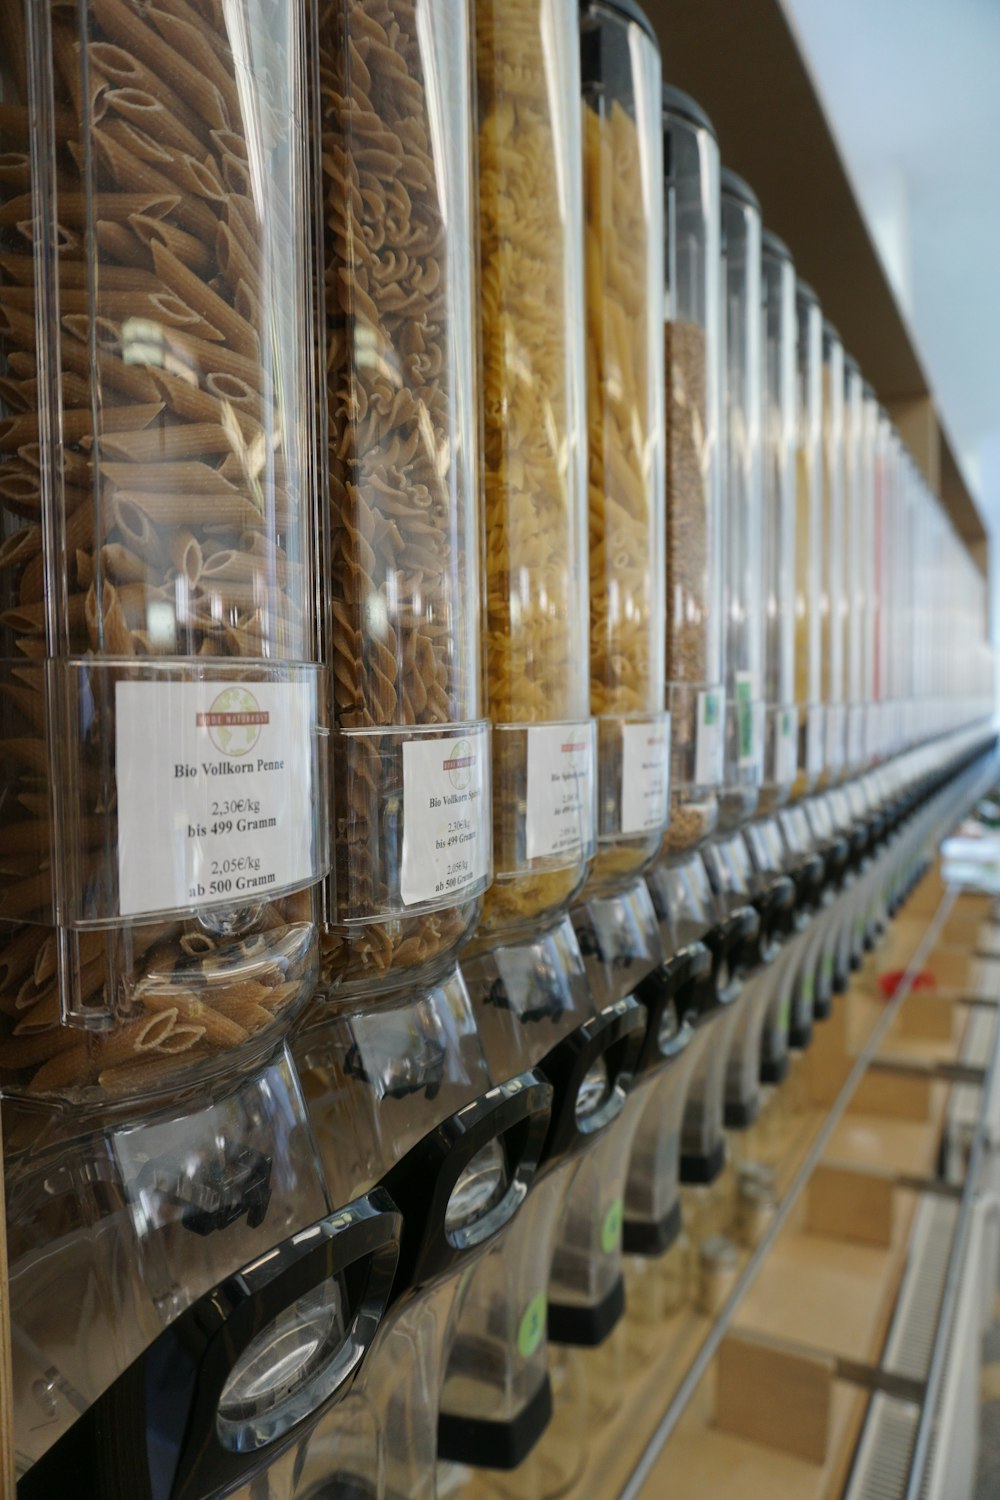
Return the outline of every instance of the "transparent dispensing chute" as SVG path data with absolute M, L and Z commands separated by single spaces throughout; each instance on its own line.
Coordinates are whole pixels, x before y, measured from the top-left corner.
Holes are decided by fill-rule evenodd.
M 887 541 L 891 522 L 892 449 L 892 427 L 887 412 L 879 406 L 877 420 L 876 441 L 875 548 L 875 704 L 873 715 L 878 759 L 883 761 L 891 752 L 891 719 L 889 649 L 892 594 L 889 560 L 891 550 Z
M 829 322 L 824 320 L 822 346 L 822 407 L 823 411 L 821 605 L 821 697 L 825 712 L 826 780 L 835 781 L 843 775 L 846 754 L 845 659 L 845 612 L 844 401 L 844 350 L 838 334 Z
M 318 14 L 315 116 L 322 140 L 320 166 L 330 547 L 329 611 L 334 767 L 333 889 L 323 955 L 324 986 L 385 987 L 453 954 L 476 920 L 490 868 L 490 751 L 480 679 L 480 549 L 475 282 L 471 44 L 467 9 L 455 0 L 437 0 L 425 10 L 360 1 L 344 10 L 321 8 Z
M 845 695 L 846 702 L 845 762 L 848 773 L 860 772 L 864 764 L 864 717 L 865 709 L 863 655 L 866 627 L 865 566 L 863 551 L 866 539 L 866 514 L 870 510 L 865 474 L 865 427 L 863 383 L 858 364 L 848 356 L 844 363 L 844 535 Z
M 720 801 L 720 827 L 731 830 L 742 825 L 756 809 L 763 766 L 763 516 L 761 254 L 761 214 L 758 200 L 744 180 L 724 168 L 721 175 L 721 295 L 723 300 L 722 331 L 724 350 L 722 425 L 723 442 L 722 569 L 723 667 L 725 692 L 724 783 Z
M 825 767 L 824 719 L 821 700 L 822 442 L 822 312 L 813 290 L 799 279 L 796 285 L 797 341 L 796 367 L 797 405 L 795 567 L 795 697 L 799 719 L 799 768 L 793 791 L 797 798 L 812 789 Z
M 528 931 L 565 909 L 582 884 L 593 849 L 595 758 L 588 669 L 587 506 L 581 111 L 579 105 L 577 8 L 517 0 L 511 5 L 477 5 L 476 65 L 478 126 L 481 342 L 484 365 L 486 586 L 484 658 L 493 735 L 494 799 L 494 883 L 487 896 L 478 939 L 493 943 L 498 933 Z
M 582 6 L 580 23 L 583 114 L 590 565 L 590 707 L 597 725 L 597 852 L 588 883 L 588 895 L 618 890 L 657 854 L 666 817 L 669 773 L 669 722 L 664 712 L 665 684 L 665 444 L 663 228 L 659 50 L 640 13 L 596 2 Z
M 718 819 L 718 790 L 722 782 L 725 708 L 722 674 L 721 589 L 721 448 L 720 171 L 718 142 L 710 120 L 695 102 L 675 88 L 663 88 L 663 135 L 666 230 L 667 599 L 666 668 L 672 742 L 670 821 L 662 847 L 668 859 L 687 854 L 712 833 Z
M 305 196 L 304 18 L 291 4 L 235 11 L 86 0 L 53 8 L 11 5 L 5 15 L 0 148 L 6 165 L 0 190 L 0 554 L 4 872 L 0 878 L 0 1066 L 5 1087 L 105 1101 L 148 1093 L 203 1071 L 226 1069 L 235 1051 L 270 1049 L 314 984 L 317 964 L 317 884 L 325 873 L 322 701 L 315 602 L 318 544 Z
M 793 262 L 785 244 L 765 229 L 762 239 L 763 364 L 764 376 L 762 431 L 763 449 L 763 632 L 764 765 L 761 800 L 764 811 L 782 805 L 795 782 L 798 769 L 798 710 L 795 687 L 796 633 L 795 593 L 796 575 L 796 399 L 796 286 Z

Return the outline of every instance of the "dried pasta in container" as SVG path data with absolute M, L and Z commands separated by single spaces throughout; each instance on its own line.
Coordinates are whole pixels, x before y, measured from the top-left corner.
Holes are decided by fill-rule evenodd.
M 221 6 L 216 0 L 89 0 L 36 9 L 30 30 L 17 0 L 4 6 L 6 53 L 0 68 L 0 752 L 6 789 L 0 821 L 0 1078 L 5 1088 L 99 1099 L 144 1095 L 273 1045 L 313 987 L 318 969 L 318 888 L 325 871 L 322 700 L 314 602 L 318 541 L 313 461 L 303 118 L 304 34 L 298 6 Z
M 723 791 L 720 800 L 720 827 L 730 830 L 740 827 L 756 810 L 763 767 L 763 529 L 761 291 L 761 207 L 749 184 L 725 168 L 721 177 L 722 274 L 725 297 L 723 439 L 725 473 L 723 544 L 724 677 L 726 698 Z
M 483 715 L 480 667 L 480 532 L 472 162 L 471 51 L 467 10 L 461 0 L 325 0 L 317 6 L 314 120 L 320 148 L 322 298 L 331 553 L 328 577 L 334 784 L 332 911 L 323 946 L 323 988 L 391 985 L 453 955 L 478 916 L 490 866 L 489 736 Z
M 763 662 L 763 697 L 765 706 L 764 761 L 761 809 L 771 811 L 786 801 L 798 773 L 798 712 L 795 695 L 796 421 L 796 282 L 793 261 L 785 244 L 765 228 L 762 239 L 762 277 L 764 373 L 762 433 L 764 488 L 763 546 L 764 651 Z
M 661 65 L 655 38 L 638 11 L 595 2 L 581 14 L 581 58 L 584 98 L 583 120 L 590 576 L 590 704 L 597 726 L 597 849 L 587 892 L 618 890 L 657 855 L 666 818 L 669 764 L 669 725 L 665 715 L 665 409 L 664 405 L 662 160 L 658 105 Z
M 670 818 L 662 848 L 668 859 L 686 855 L 711 834 L 718 820 L 718 791 L 722 782 L 725 705 L 722 677 L 721 431 L 720 246 L 720 168 L 718 143 L 710 121 L 694 100 L 670 86 L 662 94 L 666 216 L 666 305 L 667 575 L 666 672 L 672 743 Z
M 815 292 L 799 278 L 796 284 L 797 340 L 796 364 L 797 404 L 795 562 L 795 615 L 794 682 L 799 725 L 799 765 L 792 796 L 799 798 L 814 787 L 825 766 L 824 718 L 821 700 L 822 431 L 822 313 Z
M 846 769 L 850 773 L 860 772 L 864 764 L 865 695 L 863 653 L 866 624 L 866 590 L 865 561 L 866 519 L 870 512 L 871 497 L 866 489 L 863 381 L 859 367 L 850 356 L 844 358 L 844 498 L 843 575 L 845 726 L 844 740 Z
M 494 883 L 486 898 L 481 936 L 492 943 L 498 933 L 533 928 L 566 908 L 583 883 L 593 845 L 594 744 L 588 663 L 586 410 L 582 281 L 583 237 L 577 7 L 566 3 L 540 5 L 537 0 L 482 0 L 476 7 L 480 265 L 485 428 L 485 663 L 488 703 L 493 726 L 494 810 Z
M 846 680 L 845 635 L 847 607 L 845 585 L 844 349 L 834 326 L 824 319 L 822 339 L 822 401 L 823 421 L 821 586 L 820 591 L 821 629 L 820 690 L 825 719 L 825 776 L 828 781 L 839 780 L 844 770 L 846 749 Z

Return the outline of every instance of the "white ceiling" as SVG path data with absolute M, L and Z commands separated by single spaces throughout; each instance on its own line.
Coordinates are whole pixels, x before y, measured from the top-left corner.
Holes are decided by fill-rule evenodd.
M 1000 0 L 784 0 L 882 259 L 911 328 L 919 354 L 967 478 L 992 530 L 1000 529 Z

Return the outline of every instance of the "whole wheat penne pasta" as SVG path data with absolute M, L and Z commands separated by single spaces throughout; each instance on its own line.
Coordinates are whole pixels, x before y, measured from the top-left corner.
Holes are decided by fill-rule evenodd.
M 3 465 L 0 469 L 0 497 L 8 511 L 26 517 L 37 515 L 40 509 L 41 494 L 38 479 L 26 473 L 4 473 L 5 468 L 13 466 Z
M 154 1050 L 170 1034 L 177 1022 L 178 1013 L 175 1007 L 167 1010 L 146 1016 L 96 1040 L 95 1047 L 102 1068 L 132 1060 L 137 1056 Z
M 148 581 L 150 562 L 120 543 L 109 543 L 102 547 L 101 552 L 102 563 L 109 575 L 114 581 L 123 583 L 132 582 L 139 583 Z
M 97 354 L 96 371 L 102 385 L 115 391 L 133 401 L 145 403 L 163 400 L 154 377 L 148 369 L 137 364 L 127 363 L 115 354 L 111 354 L 99 349 Z M 68 347 L 67 341 L 63 341 L 63 363 L 65 369 L 69 363 L 78 374 L 77 364 L 89 363 L 86 345 L 76 345 L 74 339 L 72 348 Z M 65 359 L 68 352 L 71 360 Z
M 140 127 L 120 118 L 109 118 L 102 121 L 100 129 L 101 138 L 115 143 L 137 160 L 149 163 L 154 169 L 168 167 L 173 160 L 173 151 L 156 140 Z M 106 107 L 109 96 L 107 92 L 103 98 Z
M 7 355 L 7 364 L 12 373 L 23 379 L 37 378 L 37 361 L 32 353 L 22 350 L 14 350 Z
M 45 576 L 44 559 L 40 553 L 30 561 L 21 574 L 18 587 L 18 601 L 21 606 L 32 604 L 42 599 L 44 591 Z
M 120 462 L 106 462 L 101 465 L 102 475 L 119 490 L 133 493 L 178 490 L 186 490 L 223 499 L 241 498 L 239 490 L 209 465 L 192 460 L 143 465 Z
M 0 569 L 22 565 L 41 552 L 41 526 L 34 524 L 30 524 L 7 536 L 0 545 Z
M 178 1027 L 190 1024 L 202 1028 L 203 1037 L 209 1044 L 219 1046 L 234 1046 L 247 1039 L 247 1031 L 237 1023 L 214 1009 L 212 1005 L 199 997 L 172 987 L 160 991 L 150 988 L 140 988 L 139 996 L 144 1007 L 150 1012 L 169 1011 L 173 1006 L 176 1010 Z
M 31 1035 L 10 1036 L 0 1042 L 0 1068 L 16 1071 L 37 1067 L 62 1053 L 80 1045 L 80 1032 L 73 1028 L 56 1024 L 42 1032 Z
M 151 259 L 144 244 L 127 225 L 106 220 L 99 220 L 95 227 L 97 242 L 103 257 L 111 257 L 122 265 L 134 267 L 138 269 L 148 269 L 151 264 Z
M 231 225 L 220 221 L 216 233 L 215 247 L 218 264 L 232 292 L 242 280 L 259 296 L 261 291 L 260 270 L 260 255 L 250 258 L 240 238 L 234 231 Z
M 200 956 L 214 953 L 214 946 L 210 938 L 204 934 L 191 932 L 183 934 L 179 940 L 182 951 L 189 956 Z
M 261 411 L 260 397 L 241 382 L 233 382 L 234 387 L 248 392 L 244 405 L 235 406 L 224 397 L 219 397 L 210 390 L 197 387 L 187 381 L 163 371 L 157 371 L 152 376 L 157 388 L 157 393 L 171 410 L 191 423 L 211 422 L 220 426 L 229 419 L 235 419 L 245 442 L 259 437 L 262 430 L 260 422 L 251 414 L 253 410 Z M 222 377 L 223 381 L 232 381 L 232 377 Z
M 34 1035 L 41 1031 L 49 1030 L 60 1023 L 61 1015 L 58 996 L 54 988 L 44 994 L 29 1006 L 23 1009 L 13 1031 L 14 1036 L 27 1036 Z
M 22 310 L 10 306 L 4 301 L 0 301 L 0 335 L 33 352 L 36 335 L 34 318 Z
M 86 1042 L 77 1042 L 74 1046 L 59 1051 L 39 1068 L 27 1085 L 28 1091 L 33 1094 L 42 1094 L 88 1083 L 94 1079 L 96 1070 L 90 1047 Z
M 180 50 L 183 56 L 197 58 L 207 80 L 214 86 L 223 102 L 229 127 L 236 126 L 241 118 L 241 107 L 232 62 L 224 63 L 210 44 L 206 45 L 206 33 L 205 28 L 169 12 L 164 8 L 150 6 L 146 13 L 152 23 L 172 48 Z
M 230 155 L 241 161 L 248 161 L 248 148 L 245 135 L 237 131 L 231 130 L 212 130 L 211 137 L 213 144 L 220 159 Z
M 107 265 L 102 262 L 97 274 L 102 283 L 107 275 L 113 276 L 111 288 L 115 290 L 154 291 L 159 289 L 160 283 L 157 277 L 151 272 Z M 14 282 L 33 286 L 35 261 L 32 257 L 0 253 L 0 267 Z M 62 262 L 58 274 L 60 294 L 71 289 L 84 290 L 88 288 L 91 271 L 84 262 Z M 6 299 L 6 288 L 2 294 Z
M 151 244 L 156 240 L 173 252 L 181 262 L 195 272 L 205 274 L 215 268 L 211 248 L 201 240 L 172 224 L 150 216 L 139 214 L 132 216 L 129 221 L 130 226 L 146 248 L 152 266 Z
M 0 916 L 8 920 L 21 918 L 50 911 L 52 901 L 51 872 L 44 871 L 28 877 L 18 883 L 0 890 Z
M 0 954 L 0 991 L 7 992 L 24 977 L 32 972 L 40 945 L 45 935 L 36 928 L 28 926 L 23 928 L 3 944 Z
M 175 111 L 159 98 L 155 90 L 131 86 L 110 89 L 106 96 L 108 110 L 118 114 L 130 124 L 151 134 L 176 150 L 195 156 L 204 152 L 204 143 L 195 132 L 189 129 Z
M 251 1035 L 272 1023 L 273 1019 L 271 1012 L 263 1005 L 245 1001 L 229 1001 L 220 998 L 213 999 L 213 1003 L 220 1012 L 235 1022 Z
M 41 735 L 45 735 L 47 720 L 44 694 L 27 686 L 14 682 L 5 682 L 0 685 L 0 697 L 13 706 L 29 726 L 38 731 Z
M 119 590 L 106 581 L 102 587 L 100 609 L 97 602 L 96 583 L 89 588 L 86 597 L 86 622 L 92 650 L 102 655 L 128 656 L 133 654 L 130 627 L 122 599 L 125 588 Z M 142 617 L 144 622 L 146 613 L 143 608 Z M 142 587 L 142 584 L 125 587 Z
M 121 337 L 118 324 L 107 317 L 97 316 L 92 319 L 86 315 L 62 315 L 61 323 L 65 333 L 85 346 L 89 345 L 91 334 L 99 351 L 118 355 L 121 350 Z
M 221 985 L 212 983 L 210 994 L 211 1005 L 221 1005 L 224 1001 L 229 1004 L 260 1004 L 270 993 L 269 987 L 257 979 L 245 979 L 232 984 Z
M 24 635 L 40 635 L 44 633 L 46 622 L 46 607 L 44 601 L 22 606 L 16 606 L 0 614 L 0 622 L 9 628 Z M 64 614 L 68 629 L 72 632 L 78 632 L 86 623 L 84 608 L 85 601 L 79 596 L 71 596 L 66 602 Z
M 173 292 L 162 290 L 150 297 L 151 307 L 161 322 L 180 334 L 190 334 L 208 340 L 222 340 L 223 336 L 219 330 L 206 322 L 204 318 Z
M 46 653 L 46 644 L 43 638 L 33 638 L 29 636 L 22 636 L 14 641 L 15 649 L 31 660 L 42 660 Z
M 108 81 L 118 87 L 108 93 L 108 108 L 112 108 L 114 95 L 122 88 L 133 88 L 156 98 L 168 119 L 177 122 L 197 141 L 209 137 L 204 122 L 194 110 L 169 88 L 164 77 L 143 65 L 139 60 L 124 48 L 113 42 L 91 42 L 88 49 L 89 57 L 99 68 Z
M 197 583 L 202 567 L 202 558 L 200 545 L 188 528 L 181 528 L 172 532 L 169 542 L 169 554 L 177 570 L 192 586 Z
M 269 381 L 268 375 L 258 358 L 247 358 L 223 344 L 215 344 L 178 330 L 165 330 L 168 347 L 175 352 L 182 365 L 199 373 L 221 373 L 234 375 L 267 396 Z
M 102 129 L 94 132 L 95 145 L 118 186 L 127 193 L 147 194 L 151 196 L 168 195 L 176 188 L 175 180 L 159 168 L 136 156 Z M 173 215 L 183 228 L 210 242 L 215 232 L 216 215 L 203 199 L 186 192 L 181 193 Z M 102 217 L 107 217 L 102 199 L 99 204 Z
M 216 422 L 196 422 L 192 421 L 133 433 L 121 433 L 113 437 L 102 435 L 102 452 L 111 458 L 128 460 L 137 463 L 154 463 L 161 460 L 172 461 L 227 454 L 233 450 L 233 438 Z
M 213 212 L 218 213 L 225 204 L 227 193 L 221 177 L 210 160 L 202 160 L 188 153 L 173 153 L 168 164 L 163 167 L 164 174 L 186 192 L 196 197 L 205 199 L 209 204 L 214 205 Z
M 168 249 L 154 241 L 151 247 L 156 270 L 169 288 L 214 327 L 218 328 L 229 345 L 251 361 L 258 356 L 259 343 L 255 329 L 244 321 L 222 298 L 196 276 Z
M 134 553 L 155 566 L 165 555 L 159 535 L 145 511 L 132 506 L 116 493 L 111 497 L 111 510 L 114 526 L 122 535 Z
M 65 259 L 78 259 L 83 252 L 82 242 L 79 233 L 60 223 L 54 226 L 52 237 L 54 251 L 59 262 Z M 15 226 L 18 233 L 28 244 L 34 247 L 37 243 L 38 224 L 36 220 L 18 220 Z
M 176 211 L 180 203 L 181 195 L 171 191 L 166 193 L 116 192 L 101 189 L 93 198 L 96 217 L 116 221 L 126 221 L 131 214 L 140 214 L 152 217 L 166 216 Z M 87 224 L 88 197 L 83 192 L 59 194 L 59 223 L 69 229 L 80 229 Z M 32 200 L 30 194 L 10 199 L 0 205 L 0 226 L 25 225 L 33 237 Z
M 268 992 L 267 996 L 262 998 L 260 1003 L 273 1013 L 282 1009 L 301 993 L 301 986 L 297 981 L 275 986 Z
M 0 400 L 8 411 L 20 413 L 33 409 L 37 409 L 37 388 L 32 394 L 31 387 L 34 382 L 24 382 L 0 376 Z
M 301 564 L 291 564 L 281 558 L 258 556 L 243 550 L 226 549 L 214 553 L 203 562 L 202 575 L 208 581 L 245 581 L 257 578 L 266 579 L 272 587 L 284 586 L 289 580 L 297 582 L 302 576 Z
M 195 64 L 179 53 L 123 0 L 92 0 L 92 8 L 103 30 L 121 46 L 125 48 L 156 77 L 161 78 L 211 128 L 227 128 L 235 124 L 235 117 L 231 117 L 217 88 L 208 82 Z M 203 49 L 198 49 L 194 56 L 199 56 Z
M 30 188 L 31 179 L 30 158 L 27 153 L 9 151 L 0 153 L 0 183 L 24 191 Z
M 166 1055 L 161 1052 L 146 1053 L 132 1061 L 101 1069 L 97 1079 L 102 1092 L 110 1098 L 133 1096 L 146 1089 L 153 1089 L 177 1074 L 179 1066 L 187 1066 L 192 1058 L 199 1055 L 207 1055 L 207 1050 L 194 1044 L 182 1054 L 184 1063 L 180 1065 L 175 1055 Z
M 168 526 L 182 524 L 197 525 L 203 516 L 211 514 L 214 520 L 222 519 L 237 528 L 251 524 L 252 519 L 259 514 L 252 505 L 235 491 L 225 494 L 212 490 L 205 492 L 186 492 L 171 490 L 161 493 L 144 490 L 137 490 L 133 492 L 121 491 L 118 496 L 119 505 L 130 505 L 146 514 L 154 525 Z

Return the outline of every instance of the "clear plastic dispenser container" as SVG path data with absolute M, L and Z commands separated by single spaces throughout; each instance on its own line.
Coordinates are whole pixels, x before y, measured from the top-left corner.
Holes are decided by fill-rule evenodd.
M 762 431 L 764 494 L 763 543 L 763 615 L 764 641 L 763 696 L 765 705 L 764 766 L 760 810 L 770 812 L 785 803 L 797 779 L 799 710 L 796 689 L 796 562 L 797 526 L 796 463 L 797 454 L 796 279 L 791 255 L 783 242 L 765 228 L 762 238 L 763 366 L 764 376 Z
M 719 832 L 737 830 L 756 810 L 763 768 L 764 739 L 763 664 L 764 630 L 763 560 L 764 507 L 762 425 L 763 370 L 761 300 L 762 277 L 760 204 L 746 181 L 725 168 L 721 174 L 721 283 L 724 360 L 722 418 L 723 475 L 722 528 L 725 713 L 724 752 L 724 787 L 720 800 Z
M 821 599 L 821 694 L 825 715 L 825 783 L 837 782 L 844 773 L 846 750 L 846 675 L 845 644 L 846 626 L 844 396 L 844 350 L 834 326 L 824 319 L 822 341 L 822 384 L 823 416 Z
M 323 955 L 323 987 L 374 994 L 448 965 L 477 920 L 490 869 L 490 750 L 480 672 L 480 542 L 474 221 L 469 23 L 463 6 L 451 0 L 421 23 L 409 5 L 374 7 L 365 0 L 340 12 L 319 13 L 317 123 L 323 140 L 320 176 L 330 528 L 329 611 L 333 746 L 332 892 Z M 355 69 L 355 49 L 368 61 Z
M 862 396 L 862 492 L 860 517 L 861 539 L 859 543 L 861 571 L 859 587 L 862 597 L 864 623 L 861 642 L 861 685 L 863 708 L 863 764 L 868 770 L 876 763 L 879 753 L 877 703 L 878 560 L 878 495 L 880 460 L 879 405 L 873 388 L 865 381 Z
M 319 992 L 296 1037 L 295 1055 L 331 1197 L 336 1202 L 381 1187 L 404 1212 L 403 1243 L 391 1306 L 359 1379 L 354 1423 L 335 1410 L 308 1445 L 294 1494 L 356 1493 L 432 1500 L 436 1492 L 438 1416 L 450 1343 L 476 1262 L 522 1208 L 547 1134 L 550 1088 L 522 1058 L 487 1058 L 457 956 L 480 914 L 491 858 L 490 748 L 481 667 L 480 371 L 477 330 L 474 75 L 471 16 L 463 0 L 448 0 L 427 13 L 402 0 L 385 5 L 362 0 L 346 9 L 320 9 L 316 18 L 313 115 L 319 128 L 320 322 L 325 334 L 327 487 L 331 529 L 328 597 L 334 740 L 333 872 Z M 576 738 L 588 790 L 589 725 Z M 582 877 L 585 856 L 576 850 L 573 882 Z M 563 726 L 558 748 L 575 737 Z M 536 597 L 536 620 L 549 624 Z
M 722 487 L 720 247 L 720 168 L 718 142 L 712 124 L 696 102 L 675 88 L 664 87 L 662 99 L 666 245 L 667 515 L 667 680 L 672 739 L 670 819 L 663 847 L 667 857 L 684 857 L 712 833 L 718 818 L 718 792 L 722 782 L 725 705 L 722 677 Z
M 0 880 L 0 1077 L 4 1112 L 19 1490 L 24 1496 L 135 1494 L 191 1494 L 226 1493 L 266 1468 L 351 1383 L 388 1293 L 398 1247 L 399 1216 L 384 1196 L 330 1203 L 283 1036 L 314 988 L 319 964 L 318 887 L 325 874 L 324 722 L 316 602 L 320 525 L 314 446 L 306 175 L 304 18 L 300 10 L 94 4 L 7 8 L 2 72 L 0 262 L 2 645 L 3 876 Z
M 866 540 L 866 519 L 871 507 L 865 459 L 864 383 L 857 362 L 847 355 L 844 364 L 844 605 L 845 621 L 846 771 L 852 775 L 862 771 L 865 762 L 864 737 L 865 720 L 864 651 L 866 619 L 864 548 Z
M 615 170 L 648 195 L 651 176 L 637 134 L 650 88 L 650 43 L 642 26 L 598 10 L 597 66 L 616 69 L 594 121 L 581 109 L 580 24 L 577 4 L 482 0 L 476 6 L 481 342 L 484 362 L 486 566 L 484 656 L 494 764 L 494 883 L 485 896 L 483 922 L 461 961 L 491 1071 L 498 1080 L 536 1065 L 553 1087 L 552 1118 L 535 1185 L 523 1211 L 466 1282 L 443 1387 L 438 1451 L 450 1465 L 494 1470 L 487 1481 L 525 1496 L 550 1493 L 550 1466 L 576 1462 L 575 1452 L 532 1452 L 557 1402 L 578 1425 L 578 1411 L 559 1397 L 569 1372 L 548 1373 L 548 1285 L 564 1203 L 576 1173 L 621 1113 L 645 1012 L 627 994 L 606 1004 L 592 993 L 569 912 L 584 887 L 594 852 L 598 776 L 592 699 L 601 709 L 607 756 L 601 795 L 620 805 L 622 730 L 629 714 L 659 724 L 650 631 L 609 612 L 592 672 L 587 533 L 607 503 L 607 537 L 635 560 L 623 573 L 635 607 L 649 610 L 639 550 L 655 535 L 657 419 L 644 297 L 658 266 L 651 206 L 623 193 L 630 228 L 613 227 L 639 281 L 617 264 L 614 239 L 603 242 L 600 208 L 584 213 L 584 173 L 606 193 L 614 182 L 601 153 L 612 150 Z M 639 465 L 621 437 L 622 412 L 590 408 L 594 447 L 588 479 L 588 380 L 598 354 L 609 362 L 625 355 L 620 403 L 646 435 Z M 639 824 L 605 842 L 605 867 L 640 871 L 655 833 Z M 600 608 L 613 608 L 606 566 L 595 549 Z M 584 255 L 598 300 L 588 326 L 584 302 Z M 615 1315 L 615 1285 L 597 1294 L 605 1315 Z M 616 828 L 617 808 L 601 806 L 605 832 Z M 607 482 L 615 505 L 593 492 Z
M 796 284 L 797 341 L 796 365 L 797 409 L 795 567 L 795 647 L 794 668 L 795 696 L 799 718 L 799 767 L 792 794 L 798 799 L 813 788 L 825 768 L 825 729 L 821 698 L 823 514 L 822 486 L 823 479 L 822 315 L 819 301 L 810 287 L 799 278 Z

